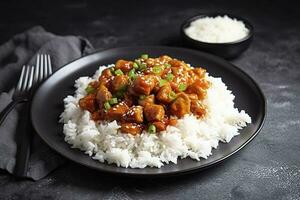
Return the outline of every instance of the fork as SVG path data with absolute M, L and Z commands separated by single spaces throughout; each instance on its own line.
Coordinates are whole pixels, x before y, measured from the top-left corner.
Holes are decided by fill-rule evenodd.
M 19 129 L 21 133 L 18 138 L 18 146 L 17 150 L 16 163 L 15 167 L 14 172 L 15 175 L 23 177 L 26 176 L 28 167 L 28 163 L 30 154 L 30 150 L 32 134 L 31 134 L 33 129 L 31 123 L 29 122 L 30 118 L 30 104 L 28 103 L 24 109 L 24 113 L 21 116 L 20 124 Z M 44 80 L 52 74 L 52 68 L 51 63 L 50 56 L 46 54 L 38 54 L 37 59 L 34 76 L 34 83 L 32 87 L 31 92 L 29 99 L 29 101 L 30 101 L 33 94 L 39 85 Z
M 15 90 L 13 95 L 12 100 L 3 110 L 0 114 L 0 126 L 11 110 L 19 103 L 27 101 L 30 95 L 30 90 L 32 86 L 33 82 L 33 78 L 34 68 L 33 66 L 23 66 L 22 69 L 21 74 L 19 79 L 18 84 Z
M 48 75 L 52 74 L 52 70 L 50 56 L 48 55 L 42 55 L 38 54 L 37 57 L 37 67 L 29 66 L 25 66 L 25 64 L 22 68 L 21 74 L 16 88 L 13 95 L 12 100 L 1 112 L 0 115 L 0 125 L 1 125 L 11 111 L 17 104 L 28 101 L 30 97 L 33 92 L 31 91 L 32 87 L 37 88 L 38 83 L 45 79 Z M 44 64 L 45 68 L 42 67 Z

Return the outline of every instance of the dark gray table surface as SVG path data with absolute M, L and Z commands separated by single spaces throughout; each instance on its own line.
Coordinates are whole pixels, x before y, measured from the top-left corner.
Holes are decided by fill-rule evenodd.
M 227 12 L 242 16 L 252 22 L 255 28 L 255 38 L 250 48 L 240 57 L 231 61 L 253 77 L 260 85 L 267 99 L 268 109 L 266 122 L 260 134 L 244 149 L 219 165 L 198 173 L 178 177 L 159 179 L 138 179 L 110 176 L 86 168 L 70 162 L 56 170 L 40 181 L 20 180 L 15 178 L 3 171 L 0 171 L 0 199 L 152 199 L 290 199 L 300 199 L 300 88 L 300 6 L 290 1 L 205 1 L 166 1 L 162 2 L 156 1 L 119 1 L 65 1 L 58 3 L 31 0 L 21 3 L 14 1 L 0 1 L 0 42 L 3 43 L 13 35 L 35 25 L 42 25 L 49 31 L 59 34 L 82 35 L 88 38 L 96 48 L 107 48 L 136 45 L 159 45 L 182 46 L 179 36 L 179 27 L 182 21 L 188 17 L 198 13 L 216 11 Z

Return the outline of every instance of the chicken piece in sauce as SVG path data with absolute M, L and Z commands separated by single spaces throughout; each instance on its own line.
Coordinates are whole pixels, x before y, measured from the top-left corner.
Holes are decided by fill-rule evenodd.
M 108 85 L 110 81 L 110 80 L 113 76 L 110 69 L 106 69 L 104 70 L 103 70 L 101 75 L 98 80 L 100 84 L 101 83 L 103 85 L 107 86 L 106 87 L 110 86 Z
M 120 60 L 117 61 L 115 65 L 115 69 L 118 70 L 119 68 L 122 72 L 126 72 L 125 73 L 130 71 L 132 68 L 133 62 L 120 59 Z
M 163 131 L 165 130 L 167 126 L 166 127 L 166 123 L 159 121 L 151 123 L 156 127 L 156 129 L 158 132 Z
M 144 75 L 146 76 L 138 76 L 136 80 L 134 82 L 132 88 L 135 94 L 138 95 L 150 95 L 151 92 L 156 84 L 155 78 L 153 76 L 149 75 Z
M 206 109 L 204 105 L 202 104 L 200 100 L 191 100 L 191 104 L 190 108 L 191 112 L 197 116 L 201 117 L 205 115 L 206 111 Z
M 129 110 L 129 107 L 123 102 L 120 103 L 115 105 L 107 110 L 107 115 L 106 119 L 110 121 L 117 120 L 117 121 L 122 119 L 123 115 Z
M 111 88 L 112 92 L 117 92 L 121 90 L 125 90 L 126 86 L 127 88 L 128 82 L 128 76 L 124 75 L 120 75 L 116 76 L 112 79 L 111 84 Z
M 152 104 L 147 104 L 146 106 L 145 104 L 144 110 L 144 114 L 146 119 L 150 122 L 155 121 L 159 121 L 163 120 L 165 113 L 164 107 L 160 105 Z
M 138 102 L 138 104 L 144 107 L 147 105 L 145 104 L 154 104 L 155 100 L 155 96 L 154 95 L 150 95 L 148 96 L 140 96 Z
M 125 121 L 128 122 L 143 123 L 144 120 L 143 115 L 143 107 L 141 106 L 133 106 L 125 113 L 124 118 Z
M 87 110 L 92 113 L 95 111 L 96 111 L 96 103 L 95 94 L 90 94 L 86 96 L 79 100 L 79 104 L 80 108 L 84 109 L 82 110 Z
M 171 113 L 179 118 L 183 117 L 185 115 L 190 113 L 190 106 L 191 102 L 187 94 L 183 93 L 179 93 L 177 96 L 177 97 L 173 103 L 172 103 L 170 107 L 170 111 Z
M 120 131 L 123 133 L 129 133 L 133 135 L 136 135 L 141 133 L 143 129 L 142 125 L 135 123 L 122 123 L 121 126 Z
M 166 84 L 160 88 L 156 95 L 156 99 L 162 103 L 167 104 L 171 103 L 174 99 L 171 97 L 173 96 L 169 94 L 172 93 L 172 89 L 169 83 Z
M 111 93 L 106 86 L 102 85 L 100 85 L 97 90 L 96 97 L 97 102 L 98 102 L 100 108 L 103 108 L 104 103 L 110 99 L 112 98 L 112 94 Z
M 203 99 L 205 98 L 207 90 L 209 87 L 209 82 L 198 79 L 196 81 L 187 88 L 186 93 L 190 94 L 192 93 L 197 94 L 198 98 L 202 100 Z

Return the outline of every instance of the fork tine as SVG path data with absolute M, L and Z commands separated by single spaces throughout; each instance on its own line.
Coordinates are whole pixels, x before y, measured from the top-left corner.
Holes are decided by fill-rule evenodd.
M 22 87 L 24 77 L 25 69 L 27 67 L 23 66 L 22 69 L 21 74 L 19 79 L 18 84 L 16 88 L 16 90 L 20 91 Z
M 44 63 L 43 54 L 41 54 L 40 59 L 40 64 L 39 68 L 40 72 L 39 77 L 39 81 L 38 79 L 39 82 L 43 80 L 44 68 L 43 70 Z
M 50 55 L 47 55 L 48 59 L 48 70 L 50 76 L 52 73 L 52 67 L 51 62 Z
M 44 71 L 44 77 L 42 78 L 46 79 L 48 76 L 48 67 L 47 56 L 45 53 L 44 58 L 44 67 L 43 65 Z
M 25 91 L 27 86 L 29 73 L 30 70 L 29 66 L 26 66 L 25 76 L 22 87 L 22 91 Z
M 40 69 L 39 71 L 40 67 L 40 54 L 38 54 L 37 57 L 36 65 L 35 69 L 34 78 L 34 82 L 37 83 L 39 78 L 39 73 Z
M 42 81 L 48 77 L 48 76 L 52 74 L 52 69 L 51 64 L 50 55 L 46 54 L 37 54 L 36 68 L 35 66 L 34 69 L 34 83 L 37 83 Z
M 27 87 L 27 90 L 31 89 L 33 82 L 34 68 L 34 66 L 31 66 L 30 69 L 30 74 Z

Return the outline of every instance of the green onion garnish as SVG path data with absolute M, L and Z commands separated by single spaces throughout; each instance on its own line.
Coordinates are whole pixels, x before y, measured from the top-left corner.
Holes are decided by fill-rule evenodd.
M 109 102 L 105 102 L 104 105 L 104 107 L 106 111 L 111 108 L 111 104 L 110 106 Z
M 171 64 L 167 63 L 166 63 L 163 65 L 167 68 L 171 67 Z
M 149 55 L 148 57 L 148 54 L 142 54 L 141 57 L 143 59 L 148 59 Z
M 152 69 L 153 72 L 157 74 L 160 74 L 162 71 L 163 70 L 161 66 L 154 66 Z
M 117 104 L 118 103 L 118 99 L 117 98 L 113 98 L 109 100 L 109 104 L 112 105 Z
M 90 85 L 88 85 L 85 90 L 87 93 L 88 94 L 94 93 L 95 92 L 95 88 L 94 88 Z
M 160 79 L 159 82 L 159 87 L 161 87 L 165 85 L 168 81 L 164 79 Z
M 168 73 L 166 77 L 166 78 L 168 81 L 172 81 L 174 77 L 175 76 L 171 73 Z
M 133 64 L 133 68 L 136 69 L 140 68 L 139 67 L 139 66 L 135 61 Z
M 139 66 L 139 70 L 144 71 L 147 67 L 146 63 L 141 63 Z
M 141 64 L 141 60 L 139 59 L 135 59 L 134 63 L 135 62 L 138 66 L 139 65 Z
M 111 67 L 110 69 L 111 73 L 114 73 L 115 70 L 114 67 Z
M 185 91 L 187 87 L 186 84 L 180 83 L 178 88 L 181 92 Z
M 128 89 L 128 85 L 125 85 L 121 86 L 119 90 L 115 93 L 115 96 L 118 98 L 122 98 L 127 90 Z
M 139 98 L 141 100 L 143 100 L 147 97 L 144 95 L 140 95 Z
M 168 97 L 172 100 L 174 100 L 176 97 L 176 93 L 173 91 L 171 91 L 168 95 Z
M 128 74 L 129 78 L 134 80 L 136 78 L 135 69 L 131 69 Z
M 114 73 L 116 74 L 114 75 L 120 76 L 118 75 L 123 75 L 124 74 L 121 69 L 116 70 Z
M 156 129 L 155 125 L 151 124 L 148 128 L 148 132 L 151 134 L 155 134 L 156 133 Z

